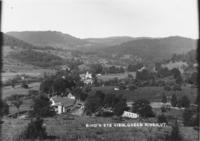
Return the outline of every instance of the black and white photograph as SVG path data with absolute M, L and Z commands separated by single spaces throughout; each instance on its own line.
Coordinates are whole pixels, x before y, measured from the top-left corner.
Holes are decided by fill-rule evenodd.
M 1 88 L 0 111 L 0 121 L 1 129 L 0 140 L 5 141 L 200 141 L 199 117 L 200 95 L 198 93 L 198 56 L 197 51 L 199 39 L 199 25 L 198 0 L 1 0 L 1 34 L 2 38 L 1 57 Z

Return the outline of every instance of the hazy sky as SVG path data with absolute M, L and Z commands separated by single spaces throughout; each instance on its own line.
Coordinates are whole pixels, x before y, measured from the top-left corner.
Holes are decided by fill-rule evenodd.
M 15 31 L 24 31 L 41 30 L 39 31 L 47 30 L 60 31 L 80 38 L 95 37 L 120 36 L 124 36 L 124 35 L 136 37 L 144 36 L 157 37 L 171 36 L 178 35 L 193 38 L 198 38 L 198 31 L 197 0 L 4 0 L 3 3 L 2 32 Z

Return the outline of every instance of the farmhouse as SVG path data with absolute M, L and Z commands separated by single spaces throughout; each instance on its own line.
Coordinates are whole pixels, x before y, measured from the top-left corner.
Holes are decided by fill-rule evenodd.
M 51 106 L 54 107 L 54 108 L 57 113 L 57 114 L 61 114 L 67 112 L 69 112 L 75 103 L 75 99 L 69 98 L 68 97 L 54 96 L 55 97 L 51 97 L 50 100 L 52 102 Z
M 81 81 L 82 81 L 86 84 L 92 84 L 93 83 L 92 74 L 87 71 L 86 74 L 82 74 L 80 75 L 81 79 Z
M 133 118 L 138 118 L 140 116 L 136 113 L 128 112 L 129 111 L 124 111 L 123 115 L 122 116 L 122 117 Z

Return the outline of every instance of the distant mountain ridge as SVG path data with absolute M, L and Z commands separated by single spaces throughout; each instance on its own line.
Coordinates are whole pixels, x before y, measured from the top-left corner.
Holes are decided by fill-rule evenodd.
M 176 36 L 172 36 L 174 37 L 158 38 L 151 38 L 139 39 L 126 42 L 119 45 L 103 49 L 103 52 L 110 54 L 127 54 L 136 55 L 143 58 L 147 60 L 155 61 L 159 61 L 163 59 L 169 59 L 174 54 L 181 54 L 186 53 L 192 50 L 197 48 L 197 40 L 195 40 L 188 38 Z
M 87 49 L 91 49 L 102 48 L 120 44 L 134 39 L 133 37 L 125 36 L 108 37 L 104 38 L 90 38 L 82 39 L 72 36 L 71 35 L 56 31 L 26 31 L 18 32 L 12 31 L 14 32 L 7 32 L 6 34 L 14 37 L 18 39 L 22 40 L 26 42 L 37 46 L 41 46 L 45 47 L 46 46 L 50 46 L 55 48 L 72 49 L 82 49 L 80 48 Z
M 39 47 L 42 49 L 47 49 L 47 47 L 51 47 L 55 49 L 61 48 L 64 49 L 71 49 L 80 51 L 85 52 L 92 52 L 98 54 L 102 53 L 107 56 L 117 55 L 121 56 L 126 55 L 131 55 L 137 57 L 153 62 L 158 62 L 164 59 L 169 59 L 175 54 L 183 54 L 195 49 L 196 49 L 197 45 L 197 40 L 192 39 L 178 36 L 164 37 L 160 38 L 142 37 L 117 36 L 113 37 L 99 38 L 91 38 L 83 39 L 77 38 L 68 34 L 65 34 L 61 32 L 53 31 L 24 31 L 22 32 L 9 32 L 5 34 L 8 36 L 13 36 L 14 39 L 18 39 L 23 42 L 30 46 L 34 47 Z
M 24 31 L 22 32 L 7 32 L 6 34 L 14 37 L 24 41 L 31 44 L 38 46 L 44 46 L 42 47 L 49 46 L 50 46 L 58 48 L 68 48 L 79 47 L 79 46 L 87 44 L 87 42 L 78 38 L 72 36 L 68 34 L 64 34 L 60 32 L 54 31 Z
M 91 43 L 95 43 L 104 45 L 109 46 L 118 45 L 125 42 L 130 41 L 134 39 L 133 37 L 125 36 L 115 36 L 117 37 L 112 37 L 98 38 L 89 38 L 83 39 Z

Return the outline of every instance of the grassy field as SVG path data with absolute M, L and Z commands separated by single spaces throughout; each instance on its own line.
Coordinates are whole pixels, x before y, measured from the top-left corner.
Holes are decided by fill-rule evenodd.
M 40 83 L 38 82 L 33 83 L 29 84 L 30 89 L 29 87 L 29 89 L 25 89 L 23 88 L 19 85 L 18 85 L 14 88 L 10 87 L 12 86 L 7 86 L 2 88 L 2 99 L 6 99 L 5 98 L 15 94 L 22 95 L 27 95 L 29 90 L 39 90 L 39 87 Z
M 165 133 L 169 133 L 171 129 L 169 126 L 163 127 L 120 127 L 95 127 L 87 128 L 85 124 L 104 123 L 118 123 L 120 122 L 112 119 L 113 118 L 91 117 L 83 116 L 81 117 L 75 116 L 69 119 L 69 115 L 61 115 L 51 118 L 45 118 L 44 121 L 45 122 L 47 131 L 49 136 L 54 136 L 57 138 L 53 140 L 60 141 L 114 141 L 147 141 L 151 138 L 155 141 L 163 141 L 163 137 Z M 6 134 L 2 134 L 2 139 L 5 141 L 15 141 L 20 132 L 24 130 L 27 125 L 29 121 L 27 120 L 13 119 L 5 118 L 3 119 L 4 123 L 2 125 L 2 132 Z M 183 141 L 198 141 L 197 131 L 190 127 L 181 127 L 180 130 L 182 135 L 186 139 Z M 121 121 L 124 123 L 134 123 L 139 122 L 138 118 Z M 149 121 L 144 121 L 147 122 Z
M 97 90 L 100 90 L 106 93 L 123 94 L 127 101 L 134 101 L 141 98 L 145 98 L 147 99 L 151 102 L 159 102 L 161 100 L 162 96 L 163 92 L 164 93 L 170 98 L 172 94 L 176 94 L 179 98 L 180 97 L 184 95 L 187 95 L 191 102 L 194 103 L 196 98 L 197 92 L 197 88 L 193 88 L 186 86 L 182 87 L 182 90 L 180 91 L 166 91 L 162 88 L 164 87 L 140 87 L 133 91 L 127 90 L 122 90 L 116 91 L 114 90 L 114 86 L 107 86 L 103 87 L 95 87 L 93 88 L 93 92 Z
M 135 72 L 126 72 L 124 73 L 110 74 L 103 75 L 96 77 L 100 80 L 107 81 L 115 78 L 122 79 L 124 79 L 128 77 L 128 74 L 131 74 L 134 78 L 136 74 Z

